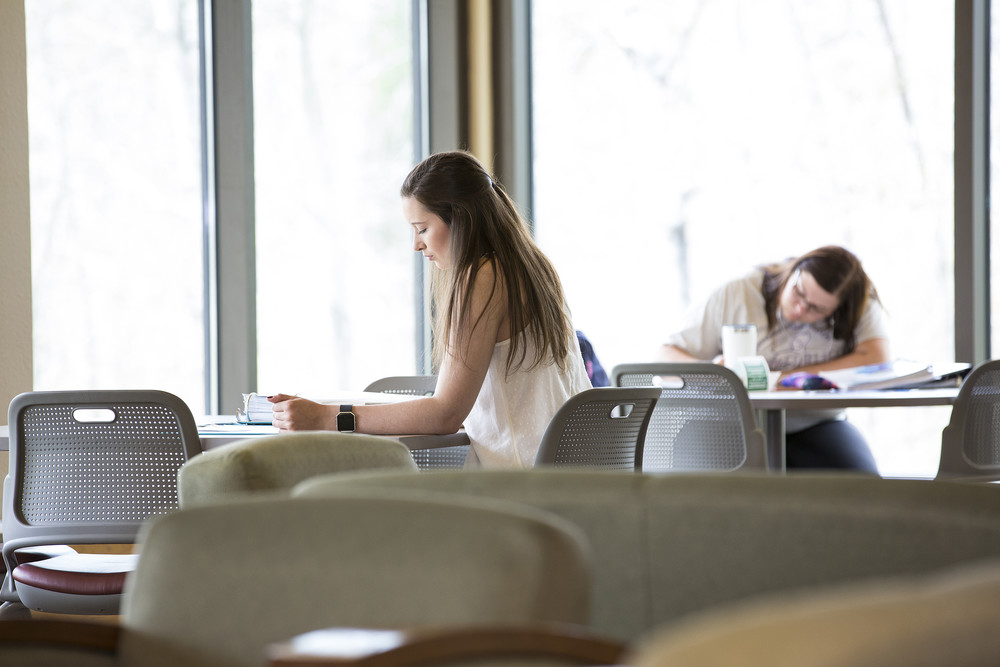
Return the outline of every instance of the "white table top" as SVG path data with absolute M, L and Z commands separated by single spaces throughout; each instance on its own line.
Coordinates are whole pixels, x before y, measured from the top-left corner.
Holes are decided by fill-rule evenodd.
M 756 391 L 748 392 L 752 408 L 763 411 L 766 418 L 759 424 L 765 430 L 768 465 L 773 470 L 785 472 L 785 416 L 788 411 L 803 410 L 837 410 L 849 408 L 911 407 L 926 406 L 945 406 L 954 404 L 959 392 L 958 386 L 949 388 L 856 391 L 844 390 L 819 390 L 815 391 L 785 390 L 762 392 Z
M 855 407 L 877 407 L 950 405 L 954 403 L 959 393 L 959 387 L 947 388 L 892 390 L 847 391 L 839 390 L 804 391 L 800 390 L 786 390 L 759 392 L 749 392 L 750 404 L 756 409 L 772 410 L 823 409 L 837 409 Z

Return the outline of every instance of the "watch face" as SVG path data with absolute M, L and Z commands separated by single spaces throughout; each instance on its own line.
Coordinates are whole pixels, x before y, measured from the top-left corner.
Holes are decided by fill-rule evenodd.
M 355 416 L 353 412 L 340 412 L 337 416 L 337 430 L 343 432 L 352 432 L 355 428 Z

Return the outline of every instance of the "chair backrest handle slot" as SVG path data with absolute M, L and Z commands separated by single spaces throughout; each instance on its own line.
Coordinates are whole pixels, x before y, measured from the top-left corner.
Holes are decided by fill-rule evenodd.
M 679 390 L 685 388 L 685 381 L 683 377 L 676 375 L 655 375 L 652 379 L 653 386 L 657 386 L 666 389 L 670 389 Z
M 623 403 L 615 406 L 610 413 L 610 417 L 613 419 L 625 419 L 630 416 L 635 406 L 635 403 Z
M 78 408 L 73 411 L 72 415 L 74 420 L 80 423 L 113 423 L 117 418 L 116 412 L 109 408 Z

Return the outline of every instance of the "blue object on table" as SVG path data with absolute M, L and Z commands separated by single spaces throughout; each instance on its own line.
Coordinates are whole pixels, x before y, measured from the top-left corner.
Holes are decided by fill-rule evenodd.
M 820 390 L 837 389 L 836 385 L 828 379 L 816 374 L 804 372 L 791 374 L 780 381 L 780 386 L 791 387 L 806 390 Z

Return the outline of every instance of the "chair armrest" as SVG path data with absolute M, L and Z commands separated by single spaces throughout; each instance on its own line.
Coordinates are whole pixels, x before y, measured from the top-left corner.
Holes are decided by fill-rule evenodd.
M 328 665 L 363 667 L 403 667 L 413 665 L 446 665 L 453 661 L 481 659 L 508 660 L 550 658 L 580 665 L 613 665 L 623 658 L 627 647 L 619 641 L 596 635 L 586 628 L 569 624 L 545 624 L 525 626 L 499 626 L 433 627 L 406 629 L 387 629 L 334 627 L 305 633 L 285 642 L 269 647 L 269 667 L 294 667 Z
M 14 648 L 30 648 L 82 650 L 107 654 L 112 657 L 117 651 L 120 630 L 117 625 L 84 621 L 69 621 L 42 619 L 10 619 L 0 621 L 0 652 Z

